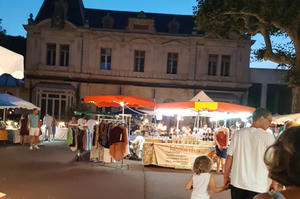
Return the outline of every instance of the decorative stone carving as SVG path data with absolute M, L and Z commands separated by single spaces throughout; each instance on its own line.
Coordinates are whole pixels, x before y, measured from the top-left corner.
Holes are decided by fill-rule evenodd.
M 112 18 L 108 12 L 107 15 L 102 18 L 102 27 L 105 28 L 111 29 L 112 28 L 114 24 L 114 20 L 113 17 Z
M 138 15 L 137 14 L 137 18 L 146 18 L 146 16 L 144 12 L 145 11 L 140 11 Z
M 34 22 L 33 18 L 33 14 L 31 12 L 28 19 L 28 25 L 32 25 Z

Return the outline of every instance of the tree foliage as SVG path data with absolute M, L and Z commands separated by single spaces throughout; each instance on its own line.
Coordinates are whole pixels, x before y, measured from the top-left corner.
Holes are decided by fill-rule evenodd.
M 3 30 L 2 23 L 2 19 L 0 17 L 0 34 L 6 34 L 6 30 L 4 28 Z
M 290 0 L 197 0 L 197 6 L 194 7 L 194 12 L 196 16 L 196 24 L 201 30 L 213 32 L 225 38 L 232 32 L 238 33 L 242 36 L 249 35 L 253 36 L 259 33 L 264 37 L 265 46 L 259 49 L 254 52 L 256 59 L 263 60 L 261 59 L 272 61 L 279 64 L 279 66 L 284 66 L 290 69 L 289 81 L 291 85 L 300 85 L 300 5 L 300 1 Z M 290 38 L 292 47 L 279 45 L 275 45 L 271 40 L 271 36 L 285 36 Z

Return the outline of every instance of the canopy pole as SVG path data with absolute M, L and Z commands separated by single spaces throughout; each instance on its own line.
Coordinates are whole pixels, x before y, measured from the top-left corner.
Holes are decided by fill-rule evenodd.
M 177 121 L 176 130 L 176 134 L 178 134 L 179 130 L 179 118 L 180 120 L 179 115 L 177 115 Z
M 122 106 L 122 121 L 124 124 L 124 106 Z
M 4 108 L 3 115 L 3 120 L 5 123 L 6 119 L 6 108 Z

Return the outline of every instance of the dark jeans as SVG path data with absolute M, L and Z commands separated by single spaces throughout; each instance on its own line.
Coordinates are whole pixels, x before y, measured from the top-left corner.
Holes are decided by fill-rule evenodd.
M 231 185 L 230 186 L 231 194 L 231 198 L 234 199 L 253 199 L 254 196 L 258 194 L 259 194 L 259 193 L 246 190 L 235 187 Z

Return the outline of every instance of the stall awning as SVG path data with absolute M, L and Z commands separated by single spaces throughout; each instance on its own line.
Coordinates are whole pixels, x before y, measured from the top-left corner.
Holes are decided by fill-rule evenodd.
M 246 106 L 228 103 L 222 102 L 192 102 L 188 101 L 190 102 L 179 102 L 163 103 L 157 104 L 156 107 L 158 109 L 193 109 L 197 111 L 205 110 L 209 111 L 228 112 L 248 112 L 252 113 L 255 109 L 256 108 Z
M 5 48 L 0 46 L 0 75 L 7 73 L 8 74 L 12 75 L 14 78 L 19 79 L 23 79 L 24 77 L 24 59 L 22 55 L 16 53 Z
M 170 116 L 172 115 L 191 116 L 195 116 L 200 114 L 201 116 L 210 117 L 229 118 L 233 118 L 240 117 L 242 113 L 243 118 L 244 117 L 250 116 L 250 115 L 255 109 L 256 108 L 246 106 L 228 103 L 222 102 L 193 102 L 187 101 L 189 102 L 181 102 L 161 103 L 156 105 L 156 113 L 162 115 Z M 230 113 L 230 115 L 227 114 Z
M 40 109 L 40 108 L 29 102 L 17 97 L 10 95 L 6 93 L 2 93 L 1 95 L 0 93 L 0 100 L 7 103 L 13 104 L 15 106 L 12 108 L 21 108 L 28 109 L 30 110 L 35 108 Z
M 283 115 L 273 116 L 273 120 L 275 123 L 282 124 L 286 122 L 287 121 L 294 121 L 299 122 L 300 120 L 300 113 L 295 113 L 293 114 L 289 114 Z
M 123 103 L 125 106 L 134 107 L 138 107 L 154 109 L 155 107 L 155 100 L 151 98 L 147 98 L 135 96 L 131 96 L 111 95 L 103 95 L 101 96 L 88 96 L 84 97 L 84 102 L 87 103 L 93 103 L 99 107 L 121 107 L 119 106 Z
M 0 109 L 10 108 L 14 108 L 16 106 L 8 102 L 0 100 Z
M 202 102 L 213 102 L 213 100 L 208 96 L 207 95 L 204 91 L 201 90 L 198 94 L 193 97 L 190 101 L 192 101 L 197 102 L 195 101 Z

